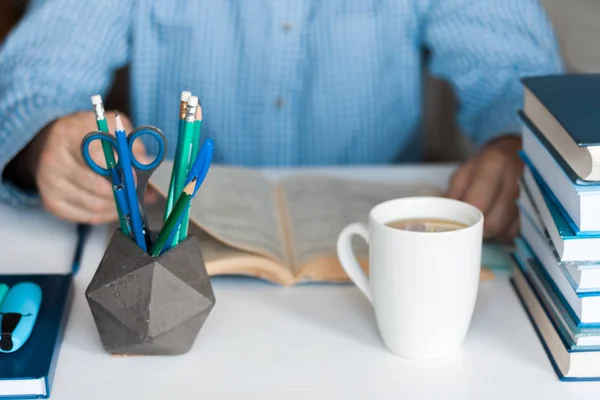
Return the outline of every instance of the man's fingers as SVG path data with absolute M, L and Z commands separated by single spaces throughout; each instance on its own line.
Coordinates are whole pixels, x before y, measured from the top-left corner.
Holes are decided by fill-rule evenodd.
M 501 193 L 485 217 L 484 230 L 484 238 L 496 238 L 505 235 L 507 230 L 510 228 L 518 216 L 518 211 L 517 206 L 504 185 L 503 185 Z
M 484 214 L 488 213 L 502 187 L 501 171 L 493 170 L 488 167 L 484 167 L 480 169 L 476 169 L 464 196 L 463 196 L 462 200 L 476 207 Z
M 517 216 L 507 231 L 504 237 L 504 239 L 508 242 L 512 241 L 516 237 L 518 236 L 520 229 L 520 221 L 518 213 Z
M 102 197 L 89 192 L 74 184 L 67 179 L 59 179 L 54 182 L 53 192 L 56 197 L 79 208 L 86 210 L 91 214 L 114 214 L 116 217 L 116 206 L 113 197 Z
M 448 195 L 449 198 L 456 199 L 461 199 L 464 195 L 469 184 L 475 163 L 471 162 L 464 165 L 457 170 L 454 174 L 451 180 Z
M 87 209 L 82 208 L 74 204 L 63 199 L 57 199 L 52 205 L 51 207 L 45 206 L 52 214 L 60 218 L 78 223 L 90 224 L 93 225 L 104 224 L 116 220 L 116 213 L 109 212 L 99 213 L 92 213 Z
M 100 200 L 96 197 L 90 195 L 74 187 L 67 179 L 57 181 L 54 179 L 53 186 L 47 189 L 44 185 L 41 188 L 43 207 L 50 212 L 58 217 L 75 222 L 95 224 L 104 223 L 115 220 L 117 216 L 114 206 L 109 202 Z
M 89 194 L 105 200 L 108 199 L 113 199 L 112 188 L 109 180 L 93 171 L 86 165 L 81 165 L 76 162 L 65 160 L 65 168 L 70 168 L 71 172 L 65 175 L 72 185 L 80 188 Z

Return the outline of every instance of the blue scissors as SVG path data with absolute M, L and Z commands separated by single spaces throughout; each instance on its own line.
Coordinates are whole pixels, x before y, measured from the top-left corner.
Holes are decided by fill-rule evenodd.
M 134 130 L 127 136 L 123 129 L 116 129 L 115 136 L 101 131 L 90 132 L 84 138 L 81 145 L 81 151 L 83 159 L 91 169 L 111 182 L 121 209 L 125 215 L 130 230 L 136 243 L 145 252 L 150 244 L 149 230 L 143 200 L 148 181 L 153 173 L 164 160 L 167 148 L 166 138 L 158 128 L 148 126 L 144 126 Z M 89 151 L 90 144 L 96 140 L 107 141 L 115 148 L 118 158 L 116 167 L 109 170 L 98 165 L 91 157 Z M 132 150 L 134 141 L 144 135 L 151 135 L 158 143 L 158 152 L 155 159 L 148 164 L 142 164 L 135 157 Z M 136 170 L 137 183 L 136 187 L 132 170 Z

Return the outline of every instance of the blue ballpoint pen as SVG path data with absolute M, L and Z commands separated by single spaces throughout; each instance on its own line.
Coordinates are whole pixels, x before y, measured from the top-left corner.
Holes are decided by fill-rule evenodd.
M 131 218 L 131 225 L 133 237 L 137 245 L 145 252 L 147 249 L 140 210 L 132 168 L 133 168 L 129 150 L 129 146 L 125 130 L 121 119 L 117 111 L 115 114 L 115 137 L 117 145 L 117 153 L 120 158 L 118 162 L 120 166 L 123 178 L 123 182 L 125 186 L 125 193 Z

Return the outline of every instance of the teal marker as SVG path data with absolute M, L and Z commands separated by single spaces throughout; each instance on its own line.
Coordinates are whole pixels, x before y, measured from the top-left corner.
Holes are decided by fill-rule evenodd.
M 0 306 L 1 306 L 9 290 L 9 287 L 5 284 L 0 284 Z

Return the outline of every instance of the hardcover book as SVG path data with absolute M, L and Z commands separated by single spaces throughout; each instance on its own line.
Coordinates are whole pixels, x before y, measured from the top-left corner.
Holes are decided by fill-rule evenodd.
M 518 203 L 527 210 L 530 215 L 536 215 L 539 219 L 542 226 L 548 233 L 561 261 L 586 262 L 593 260 L 600 260 L 600 232 L 588 233 L 574 231 L 572 221 L 567 220 L 568 217 L 555 198 L 547 189 L 533 168 L 526 165 L 521 180 L 521 189 Z
M 572 224 L 575 232 L 600 232 L 600 214 L 597 205 L 600 200 L 600 188 L 597 184 L 591 185 L 579 185 L 568 176 L 567 171 L 558 164 L 552 156 L 548 148 L 544 146 L 539 137 L 527 125 L 523 125 L 522 131 L 523 149 L 521 156 L 528 166 L 539 173 L 540 179 L 548 188 L 548 192 L 555 197 L 557 202 L 565 212 Z
M 600 181 L 600 135 L 598 131 L 600 124 L 600 115 L 597 111 L 600 107 L 600 101 L 597 94 L 600 90 L 600 74 L 572 74 L 570 75 L 554 75 L 522 78 L 525 91 L 524 112 L 543 134 L 548 141 L 556 150 L 562 160 L 572 168 L 580 179 L 587 181 Z

